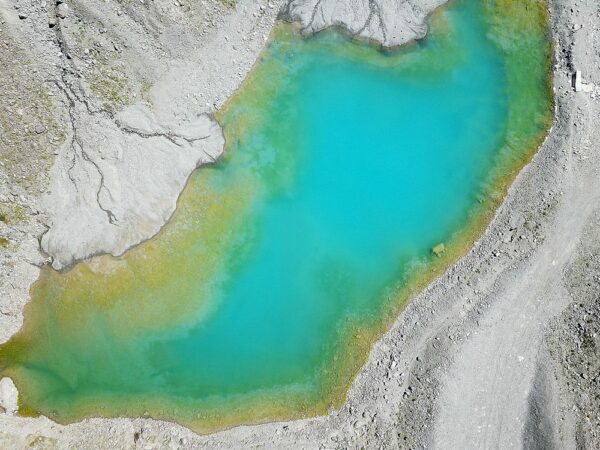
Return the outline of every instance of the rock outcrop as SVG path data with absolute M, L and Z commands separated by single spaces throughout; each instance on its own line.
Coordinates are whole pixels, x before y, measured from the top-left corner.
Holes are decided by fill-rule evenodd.
M 355 37 L 368 39 L 379 43 L 386 47 L 395 47 L 415 39 L 423 38 L 427 33 L 426 17 L 431 11 L 446 1 L 440 0 L 409 1 L 405 0 L 351 0 L 347 1 L 327 0 L 290 0 L 282 13 L 282 17 L 287 20 L 300 22 L 304 33 L 311 34 L 333 26 L 340 27 Z

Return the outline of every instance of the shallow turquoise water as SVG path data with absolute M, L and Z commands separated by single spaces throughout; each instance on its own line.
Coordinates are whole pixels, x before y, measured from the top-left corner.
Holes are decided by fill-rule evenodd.
M 321 35 L 306 51 L 302 45 L 292 50 L 274 43 L 266 56 L 287 65 L 285 86 L 263 104 L 245 106 L 241 100 L 234 115 L 257 114 L 266 116 L 262 126 L 249 131 L 244 141 L 231 149 L 231 159 L 220 170 L 258 170 L 265 190 L 253 207 L 252 220 L 258 223 L 252 247 L 223 289 L 221 304 L 211 317 L 185 335 L 163 344 L 172 368 L 173 382 L 184 380 L 181 389 L 187 393 L 193 388 L 200 395 L 244 392 L 298 383 L 310 388 L 320 368 L 331 356 L 341 321 L 375 314 L 386 288 L 394 284 L 405 265 L 428 255 L 432 246 L 447 240 L 464 224 L 478 194 L 482 191 L 503 138 L 506 116 L 506 99 L 502 59 L 493 45 L 482 37 L 485 31 L 472 3 L 453 10 L 450 17 L 456 33 L 451 37 L 465 50 L 449 56 L 457 60 L 438 72 L 418 69 L 408 63 L 383 67 L 339 55 L 333 57 L 326 47 L 344 39 L 334 34 Z M 270 164 L 285 173 L 284 180 L 271 180 Z M 434 47 L 447 48 L 437 41 L 422 44 Z M 289 152 L 282 159 L 276 152 Z M 158 386 L 171 390 L 171 383 Z
M 20 382 L 27 407 L 62 421 L 88 415 L 149 414 L 190 424 L 205 417 L 237 416 L 230 423 L 268 418 L 279 413 L 252 413 L 250 404 L 282 402 L 275 410 L 299 410 L 319 401 L 330 402 L 327 392 L 356 329 L 384 321 L 385 309 L 413 266 L 430 261 L 431 248 L 462 230 L 499 167 L 499 152 L 506 142 L 508 107 L 506 57 L 487 37 L 490 32 L 479 1 L 459 1 L 437 18 L 431 36 L 405 50 L 385 54 L 330 31 L 304 41 L 285 28 L 276 35 L 252 76 L 221 117 L 228 143 L 226 157 L 217 165 L 200 169 L 192 178 L 173 220 L 156 239 L 118 258 L 100 258 L 101 263 L 85 263 L 62 275 L 47 270 L 34 289 L 25 331 L 0 351 L 0 367 Z M 534 137 L 542 130 L 539 124 L 526 131 Z M 547 68 L 539 67 L 542 80 Z

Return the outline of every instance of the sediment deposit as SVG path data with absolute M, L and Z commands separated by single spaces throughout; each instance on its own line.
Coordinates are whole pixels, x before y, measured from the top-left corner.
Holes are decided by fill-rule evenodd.
M 345 1 L 327 0 L 291 0 L 285 6 L 282 12 L 282 17 L 288 20 L 299 22 L 305 34 L 312 34 L 330 27 L 340 27 L 354 37 L 367 39 L 387 47 L 395 47 L 415 39 L 423 38 L 427 32 L 427 26 L 425 22 L 427 15 L 437 7 L 444 4 L 446 0 L 400 1 L 390 0 L 349 0 Z

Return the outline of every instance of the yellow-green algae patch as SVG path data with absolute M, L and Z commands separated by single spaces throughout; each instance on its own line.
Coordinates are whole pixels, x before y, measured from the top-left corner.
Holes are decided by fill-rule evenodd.
M 64 423 L 91 416 L 144 416 L 176 421 L 203 433 L 240 424 L 324 414 L 329 407 L 341 405 L 373 342 L 385 332 L 408 299 L 439 275 L 471 246 L 493 215 L 511 181 L 539 146 L 552 120 L 550 64 L 551 52 L 546 5 L 544 1 L 464 0 L 434 14 L 431 34 L 424 42 L 388 54 L 330 32 L 302 41 L 290 26 L 280 25 L 264 55 L 240 90 L 218 115 L 226 136 L 226 154 L 220 163 L 194 172 L 173 217 L 157 237 L 116 258 L 103 256 L 79 264 L 64 274 L 45 268 L 33 287 L 22 330 L 0 349 L 0 375 L 13 377 L 20 391 L 20 413 L 32 415 L 43 414 Z M 454 99 L 460 120 L 419 108 L 419 102 L 436 106 L 437 98 L 443 106 Z M 431 121 L 430 134 L 443 133 L 422 148 L 418 114 Z M 430 256 L 431 248 L 442 240 L 447 250 L 439 258 Z M 407 164 L 432 180 L 412 179 Z M 394 116 L 416 95 L 412 112 Z M 356 122 L 352 112 L 356 107 L 369 118 Z M 455 138 L 457 148 L 439 149 Z M 354 151 L 353 143 L 369 137 Z M 355 216 L 341 206 L 353 205 Z M 387 132 L 395 143 L 379 137 Z M 414 209 L 417 220 L 405 216 Z M 393 135 L 395 127 L 407 134 Z M 471 172 L 460 172 L 472 162 Z M 460 103 L 471 94 L 472 103 Z M 389 204 L 403 214 L 388 211 Z

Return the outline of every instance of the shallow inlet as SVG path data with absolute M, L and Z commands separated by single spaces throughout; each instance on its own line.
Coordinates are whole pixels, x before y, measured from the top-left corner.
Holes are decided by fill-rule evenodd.
M 434 14 L 429 38 L 399 51 L 384 53 L 331 31 L 303 40 L 289 26 L 281 25 L 250 77 L 219 115 L 227 140 L 226 154 L 218 164 L 196 171 L 182 195 L 175 215 L 158 236 L 117 258 L 102 256 L 80 264 L 64 274 L 45 268 L 32 290 L 23 329 L 0 349 L 0 376 L 12 376 L 20 390 L 21 414 L 43 414 L 64 423 L 90 416 L 148 416 L 176 421 L 203 432 L 240 424 L 323 413 L 342 402 L 373 341 L 381 335 L 407 298 L 408 288 L 430 279 L 470 244 L 502 197 L 504 188 L 540 142 L 552 117 L 549 83 L 549 48 L 545 2 L 533 0 L 464 0 Z M 441 260 L 431 256 L 431 247 L 445 241 L 448 252 Z

